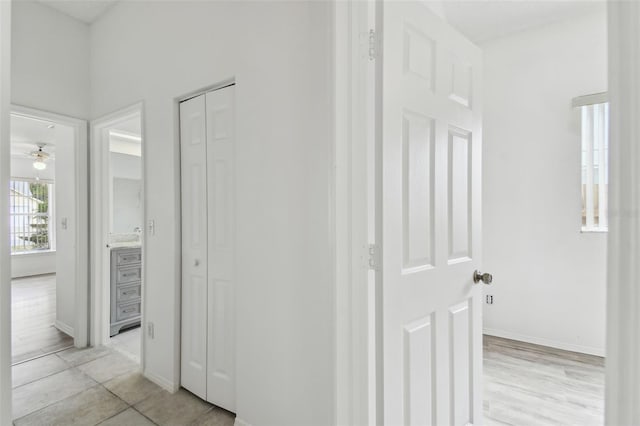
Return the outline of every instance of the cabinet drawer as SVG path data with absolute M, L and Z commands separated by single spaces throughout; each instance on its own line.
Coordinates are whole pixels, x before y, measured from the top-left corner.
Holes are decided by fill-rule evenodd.
M 132 302 L 118 303 L 116 310 L 116 320 L 121 321 L 139 316 L 141 312 L 141 303 L 139 299 L 138 301 Z
M 137 248 L 130 250 L 120 250 L 116 251 L 116 265 L 120 266 L 123 265 L 127 265 L 132 264 L 141 263 L 141 250 Z
M 116 292 L 116 302 L 123 302 L 140 298 L 141 296 L 141 284 L 135 284 L 133 285 L 123 286 L 117 287 Z
M 122 284 L 135 282 L 137 281 L 141 281 L 141 264 L 136 266 L 126 267 L 119 267 L 116 271 L 116 282 L 118 285 Z

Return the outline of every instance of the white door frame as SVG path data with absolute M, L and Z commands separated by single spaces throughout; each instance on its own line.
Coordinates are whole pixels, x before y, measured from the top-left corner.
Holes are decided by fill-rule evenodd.
M 110 278 L 110 265 L 107 234 L 110 227 L 110 215 L 108 211 L 109 206 L 104 200 L 104 194 L 109 194 L 109 146 L 108 129 L 113 127 L 122 122 L 138 117 L 141 121 L 142 153 L 142 177 L 143 223 L 146 223 L 145 174 L 146 145 L 144 135 L 144 126 L 143 103 L 133 105 L 106 115 L 91 122 L 91 147 L 90 151 L 91 175 L 91 194 L 90 198 L 91 206 L 91 309 L 91 346 L 109 344 L 110 336 L 110 290 L 108 285 Z M 146 270 L 146 256 L 144 248 L 146 227 L 142 227 L 143 231 L 141 236 L 142 250 L 142 308 L 142 326 L 144 326 L 144 319 L 146 303 L 146 288 L 145 284 Z M 145 333 L 141 333 L 141 351 L 140 362 L 144 372 Z
M 364 71 L 360 67 L 368 45 L 367 34 L 379 22 L 371 11 L 375 5 L 334 2 L 334 37 L 335 61 L 334 65 L 335 127 L 334 162 L 336 311 L 336 423 L 353 425 L 380 424 L 382 402 L 380 398 L 379 365 L 376 361 L 376 317 L 371 317 L 368 306 L 375 305 L 375 273 L 365 272 L 363 265 L 369 257 L 365 249 L 375 236 L 375 231 L 364 238 L 355 225 L 363 222 L 375 228 L 377 199 L 366 191 L 379 177 L 369 168 L 378 164 L 376 137 L 369 134 L 376 129 L 368 114 L 371 107 L 370 71 Z M 633 424 L 640 416 L 640 364 L 637 349 L 640 345 L 640 316 L 631 314 L 640 310 L 637 285 L 640 280 L 640 271 L 636 266 L 640 252 L 640 196 L 640 175 L 636 172 L 640 157 L 639 142 L 631 137 L 640 134 L 640 105 L 636 102 L 640 97 L 640 78 L 633 71 L 640 67 L 640 44 L 637 30 L 640 26 L 640 5 L 634 2 L 608 2 L 609 91 L 612 114 L 611 131 L 612 161 L 610 208 L 607 307 L 607 358 L 605 424 Z M 636 245 L 629 245 L 628 235 L 634 235 Z M 367 285 L 369 292 L 361 291 Z
M 75 214 L 76 220 L 72 223 L 76 235 L 74 256 L 75 260 L 75 322 L 73 326 L 75 347 L 82 348 L 88 346 L 89 322 L 89 237 L 88 232 L 89 228 L 88 179 L 88 173 L 87 162 L 88 158 L 87 129 L 87 121 L 49 112 L 22 106 L 12 105 L 10 114 L 38 120 L 46 120 L 73 128 L 74 132 L 74 161 L 75 165 L 74 184 Z
M 0 1 L 0 242 L 0 296 L 0 425 L 12 425 L 11 334 L 11 259 L 9 243 L 9 193 L 10 171 L 10 137 L 11 69 L 11 0 L 7 1 Z
M 376 425 L 383 419 L 377 411 L 381 405 L 379 380 L 382 376 L 376 354 L 380 351 L 379 327 L 376 327 L 377 287 L 380 282 L 380 271 L 375 264 L 378 255 L 375 251 L 379 215 L 375 214 L 381 206 L 375 190 L 379 177 L 379 145 L 376 126 L 376 93 L 379 76 L 376 70 L 379 61 L 375 61 L 377 40 L 369 31 L 376 29 L 376 0 L 368 0 L 360 2 L 334 2 L 334 105 L 333 186 L 334 212 L 333 225 L 335 234 L 334 249 L 335 298 L 336 308 L 336 367 L 335 371 L 336 425 Z
M 637 264 L 640 253 L 640 177 L 637 166 L 640 162 L 640 122 L 637 118 L 640 114 L 640 78 L 638 74 L 640 63 L 640 3 L 633 1 L 610 1 L 608 5 L 608 66 L 610 113 L 610 174 L 609 219 L 607 277 L 607 326 L 605 402 L 605 425 L 626 425 L 637 424 L 640 418 L 640 342 L 640 317 L 637 313 L 640 309 L 640 269 Z

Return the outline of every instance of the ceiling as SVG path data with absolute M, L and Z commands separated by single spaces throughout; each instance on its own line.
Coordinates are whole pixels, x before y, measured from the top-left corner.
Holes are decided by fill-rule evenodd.
M 15 158 L 31 158 L 29 153 L 37 149 L 37 143 L 45 143 L 46 145 L 43 150 L 54 156 L 55 150 L 55 128 L 49 128 L 53 123 L 46 121 L 34 119 L 12 114 L 11 117 L 11 156 Z
M 473 42 L 480 43 L 527 29 L 547 24 L 583 14 L 606 10 L 606 0 L 425 0 L 441 12 L 449 22 Z M 119 0 L 36 0 L 85 23 L 91 24 Z
M 90 24 L 96 20 L 112 6 L 118 0 L 36 0 L 41 3 L 53 8 L 65 14 L 83 22 Z
M 456 28 L 472 41 L 478 44 L 524 30 L 537 27 L 581 15 L 598 12 L 606 12 L 606 1 L 602 0 L 463 0 L 448 0 L 432 1 L 428 0 L 434 9 L 439 10 L 450 24 Z

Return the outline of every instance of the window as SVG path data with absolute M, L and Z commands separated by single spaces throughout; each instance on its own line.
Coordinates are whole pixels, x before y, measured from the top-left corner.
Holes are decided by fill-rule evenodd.
M 10 185 L 10 235 L 11 253 L 20 253 L 49 250 L 53 249 L 52 220 L 52 202 L 54 191 L 52 183 L 26 180 L 11 180 Z
M 582 208 L 582 230 L 588 232 L 606 231 L 608 227 L 607 213 L 608 199 L 609 131 L 609 103 L 605 101 L 580 105 L 581 117 L 582 168 L 581 172 Z M 602 95 L 592 95 L 588 97 L 583 97 L 602 101 Z

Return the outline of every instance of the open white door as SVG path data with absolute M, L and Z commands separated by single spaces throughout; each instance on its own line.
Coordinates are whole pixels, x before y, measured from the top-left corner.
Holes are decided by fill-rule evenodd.
M 482 423 L 481 373 L 482 355 L 481 298 L 483 284 L 474 284 L 473 273 L 480 266 L 481 244 L 481 51 L 432 13 L 424 2 L 387 2 L 383 3 L 382 126 L 382 231 L 383 281 L 382 285 L 383 371 L 384 425 L 461 425 Z

